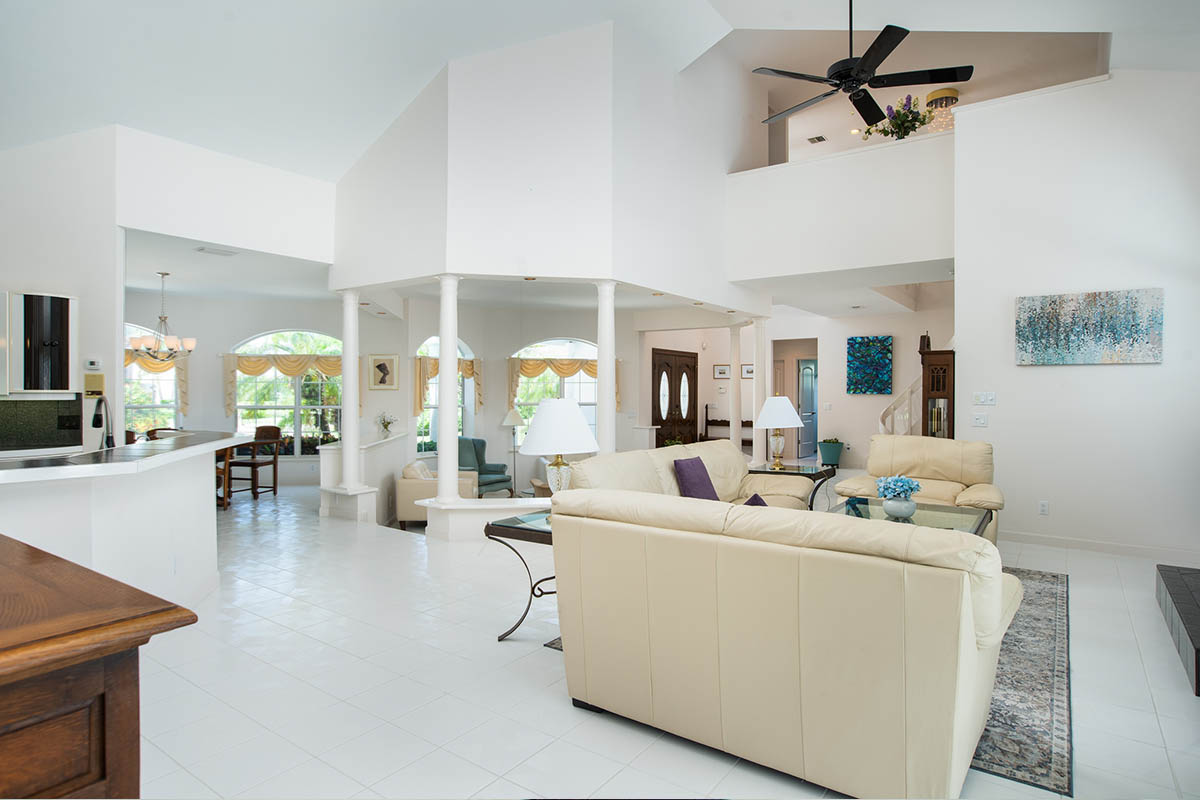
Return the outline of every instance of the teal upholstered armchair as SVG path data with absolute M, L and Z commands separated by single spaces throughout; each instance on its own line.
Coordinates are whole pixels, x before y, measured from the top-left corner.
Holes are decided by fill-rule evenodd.
M 486 458 L 486 440 L 477 438 L 458 437 L 459 470 L 478 472 L 478 489 L 480 496 L 488 492 L 507 490 L 510 496 L 513 496 L 513 478 L 507 474 L 507 465 L 500 463 L 487 463 Z

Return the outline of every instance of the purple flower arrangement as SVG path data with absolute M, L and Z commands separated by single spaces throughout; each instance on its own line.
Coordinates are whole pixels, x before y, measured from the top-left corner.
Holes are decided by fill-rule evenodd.
M 896 106 L 888 105 L 885 110 L 886 119 L 866 129 L 863 134 L 863 139 L 867 140 L 873 134 L 900 139 L 905 138 L 933 120 L 933 112 L 928 109 L 922 111 L 920 107 L 920 100 L 915 101 L 910 93 L 901 101 L 897 100 Z

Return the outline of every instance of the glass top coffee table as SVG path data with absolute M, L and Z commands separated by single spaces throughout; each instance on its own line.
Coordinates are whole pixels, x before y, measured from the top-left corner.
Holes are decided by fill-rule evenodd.
M 960 531 L 980 536 L 992 519 L 992 511 L 985 509 L 921 503 L 916 503 L 917 509 L 910 519 L 904 520 L 891 517 L 883 511 L 881 498 L 848 498 L 845 502 L 831 509 L 829 513 L 841 514 L 866 519 L 876 519 L 902 524 L 909 524 L 942 529 Z
M 556 591 L 543 588 L 542 584 L 554 579 L 553 574 L 535 581 L 527 563 L 521 553 L 506 540 L 513 540 L 552 545 L 552 535 L 548 511 L 539 511 L 486 523 L 484 531 L 486 537 L 507 547 L 517 556 L 526 570 L 529 580 L 529 593 L 526 606 L 519 619 L 507 630 L 498 636 L 498 641 L 502 641 L 514 632 L 522 624 L 530 610 L 533 598 L 554 594 Z
M 796 475 L 809 478 L 815 483 L 808 499 L 808 509 L 812 510 L 817 493 L 824 483 L 835 476 L 837 470 L 836 466 L 794 465 L 784 465 L 780 470 L 772 469 L 766 465 L 750 467 L 748 471 L 752 474 L 783 475 Z

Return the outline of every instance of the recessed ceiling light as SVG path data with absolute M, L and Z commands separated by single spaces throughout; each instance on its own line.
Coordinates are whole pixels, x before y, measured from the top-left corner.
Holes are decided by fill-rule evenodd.
M 662 292 L 651 292 L 652 296 L 659 297 L 664 295 L 664 293 Z
M 851 305 L 850 308 L 855 310 L 863 308 L 863 306 L 859 304 L 855 304 L 857 305 Z
M 380 311 L 374 313 L 376 313 L 379 315 L 386 315 L 386 312 Z
M 693 305 L 699 306 L 702 306 L 704 303 L 701 301 L 695 301 L 694 300 Z
M 524 277 L 524 280 L 527 281 L 535 281 L 536 279 L 536 277 Z
M 861 130 L 858 128 L 852 128 L 849 132 L 850 134 L 855 135 L 860 134 Z
M 214 247 L 204 246 L 201 246 L 194 248 L 196 252 L 212 255 L 226 257 L 230 257 L 238 254 L 237 251 L 228 250 Z
M 727 310 L 726 313 L 731 314 L 733 314 L 737 312 L 734 310 Z
M 360 301 L 359 305 L 362 306 L 369 306 L 370 304 L 371 303 L 367 302 Z

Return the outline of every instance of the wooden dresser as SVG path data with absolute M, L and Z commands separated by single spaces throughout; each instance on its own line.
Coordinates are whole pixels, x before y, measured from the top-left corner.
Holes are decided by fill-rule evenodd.
M 153 635 L 196 622 L 193 612 L 8 537 L 0 536 L 0 797 L 139 797 L 140 763 L 138 648 Z

